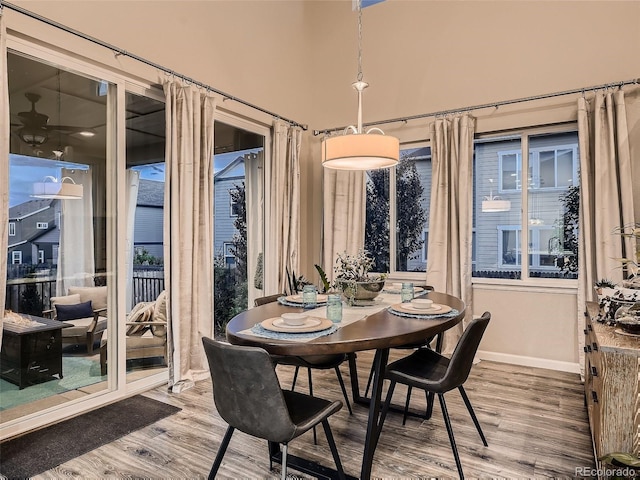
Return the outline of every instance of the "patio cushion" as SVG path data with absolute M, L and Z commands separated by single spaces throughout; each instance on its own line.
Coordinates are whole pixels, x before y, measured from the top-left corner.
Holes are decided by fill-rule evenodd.
M 88 301 L 75 304 L 55 304 L 56 314 L 56 319 L 59 321 L 65 321 L 86 318 L 88 317 L 93 318 L 93 310 L 91 301 Z
M 58 296 L 50 298 L 51 304 L 53 308 L 57 304 L 65 304 L 65 305 L 81 303 L 80 294 L 73 294 L 75 295 Z
M 107 308 L 107 286 L 102 286 L 100 287 L 69 287 L 67 292 L 71 295 L 76 294 L 80 295 L 80 301 L 84 302 L 91 301 L 94 310 L 102 310 Z
M 133 307 L 127 319 L 127 322 L 147 322 L 153 319 L 154 308 L 155 302 L 140 302 Z M 142 335 L 145 331 L 149 329 L 149 325 L 134 325 L 129 327 L 126 333 L 127 336 L 136 335 Z
M 153 317 L 153 321 L 158 322 L 163 322 L 166 324 L 167 320 L 167 296 L 166 291 L 162 291 L 157 298 L 154 306 Z M 154 336 L 159 337 L 166 337 L 166 325 L 151 325 L 151 330 Z
M 72 327 L 62 328 L 62 334 L 63 338 L 70 338 L 76 336 L 86 335 L 87 331 L 94 319 L 92 315 L 91 317 L 76 319 L 67 321 L 64 323 L 73 325 Z

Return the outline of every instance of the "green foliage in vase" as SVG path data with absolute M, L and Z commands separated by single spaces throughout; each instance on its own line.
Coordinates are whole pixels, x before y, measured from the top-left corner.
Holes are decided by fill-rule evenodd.
M 323 292 L 321 293 L 325 293 L 330 291 L 332 287 L 327 277 L 325 272 L 320 265 L 316 264 L 314 266 L 316 269 L 320 277 L 321 281 L 323 285 Z
M 640 273 L 640 223 L 630 223 L 616 228 L 613 233 L 624 238 L 632 239 L 636 244 L 632 246 L 635 248 L 635 252 L 625 252 L 625 257 L 615 259 L 621 262 L 623 268 L 628 278 L 638 277 Z
M 336 264 L 334 268 L 335 275 L 336 280 L 356 282 L 377 281 L 384 280 L 388 274 L 383 274 L 372 277 L 368 274 L 373 268 L 375 264 L 374 260 L 366 249 L 362 249 L 355 255 L 349 255 L 346 251 L 337 255 Z

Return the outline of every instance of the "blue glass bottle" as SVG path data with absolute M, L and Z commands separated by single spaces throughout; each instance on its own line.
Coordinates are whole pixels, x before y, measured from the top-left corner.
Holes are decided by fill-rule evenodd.
M 330 294 L 327 298 L 327 305 L 326 310 L 327 318 L 334 323 L 340 323 L 342 320 L 342 302 L 341 295 L 335 294 Z
M 302 297 L 303 305 L 305 309 L 315 308 L 317 303 L 317 290 L 315 285 L 305 285 L 303 288 Z
M 404 282 L 402 283 L 401 294 L 401 301 L 402 303 L 411 302 L 411 301 L 414 297 L 414 292 L 413 283 L 409 282 Z

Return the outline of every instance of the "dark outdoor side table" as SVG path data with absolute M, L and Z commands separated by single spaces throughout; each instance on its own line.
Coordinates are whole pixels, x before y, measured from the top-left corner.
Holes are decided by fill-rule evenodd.
M 0 377 L 16 385 L 21 389 L 32 384 L 53 379 L 56 374 L 61 379 L 63 378 L 62 365 L 62 342 L 61 329 L 70 325 L 55 320 L 29 315 L 21 315 L 40 324 L 35 326 L 23 326 L 5 321 L 3 325 L 2 346 L 0 350 Z

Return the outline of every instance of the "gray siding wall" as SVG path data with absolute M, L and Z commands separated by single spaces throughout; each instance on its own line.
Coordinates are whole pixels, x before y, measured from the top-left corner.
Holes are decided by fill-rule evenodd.
M 234 225 L 235 217 L 231 215 L 231 199 L 229 191 L 237 186 L 242 184 L 243 179 L 233 178 L 235 179 L 225 179 L 217 180 L 215 184 L 215 196 L 214 251 L 214 255 L 222 255 L 224 250 L 224 242 L 231 242 L 236 231 Z
M 138 205 L 136 208 L 134 228 L 134 247 L 144 247 L 153 256 L 162 258 L 164 256 L 163 251 L 163 207 L 143 206 Z

